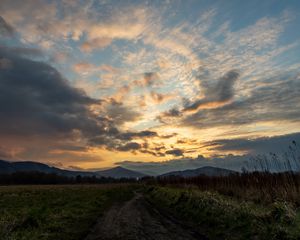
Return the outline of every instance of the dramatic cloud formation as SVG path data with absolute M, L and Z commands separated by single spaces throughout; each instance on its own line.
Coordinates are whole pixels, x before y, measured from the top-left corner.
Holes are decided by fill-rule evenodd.
M 272 155 L 268 153 L 273 153 L 277 154 L 279 163 L 282 165 L 282 169 L 278 169 L 278 166 L 272 165 L 272 161 L 268 167 L 274 171 L 283 170 L 286 168 L 284 166 L 287 156 L 290 157 L 291 163 L 293 166 L 293 156 L 285 155 L 285 152 L 289 153 L 289 146 L 293 146 L 295 149 L 295 144 L 300 143 L 300 133 L 293 134 L 289 134 L 280 136 L 250 139 L 218 140 L 206 144 L 216 150 L 228 151 L 233 150 L 245 151 L 248 153 L 244 155 L 234 155 L 230 154 L 219 157 L 206 158 L 201 155 L 195 158 L 183 158 L 160 162 L 140 162 L 126 161 L 118 162 L 115 164 L 134 170 L 140 171 L 145 173 L 157 175 L 172 171 L 191 169 L 207 166 L 221 167 L 238 171 L 241 171 L 243 167 L 249 170 L 260 169 L 260 163 L 256 163 L 256 156 L 259 154 L 265 154 L 266 157 L 272 160 Z M 296 147 L 297 154 L 300 154 L 300 149 Z
M 139 143 L 133 142 L 129 142 L 131 143 L 128 143 L 124 145 L 122 145 L 117 148 L 119 151 L 126 151 L 133 150 L 137 150 L 141 148 L 141 145 Z
M 7 159 L 34 160 L 74 167 L 89 168 L 107 167 L 124 160 L 142 162 L 162 162 L 154 165 L 161 166 L 168 160 L 177 157 L 183 158 L 172 166 L 182 168 L 190 166 L 194 163 L 224 166 L 226 159 L 214 157 L 230 154 L 253 154 L 271 151 L 271 143 L 266 143 L 275 136 L 292 134 L 300 131 L 300 58 L 298 53 L 300 49 L 298 29 L 300 22 L 298 11 L 300 6 L 297 1 L 272 1 L 272 9 L 269 1 L 226 2 L 194 1 L 137 1 L 94 1 L 0 0 L 0 155 Z M 233 168 L 240 169 L 242 157 L 230 155 Z M 246 8 L 248 14 L 241 14 Z
M 119 102 L 112 101 L 111 104 L 109 104 L 106 110 L 106 114 L 108 118 L 109 118 L 115 123 L 119 125 L 121 125 L 125 123 L 125 122 L 129 122 L 138 120 L 141 115 L 140 113 L 134 110 L 129 107 L 124 106 L 122 103 L 117 103 Z
M 184 152 L 182 151 L 184 150 L 178 149 L 171 149 L 173 150 L 169 150 L 165 152 L 167 154 L 177 156 L 182 156 Z
M 225 151 L 241 151 L 253 154 L 253 155 L 269 153 L 270 152 L 280 154 L 284 153 L 293 142 L 300 144 L 300 133 L 296 133 L 290 134 L 280 136 L 268 137 L 263 137 L 251 139 L 240 138 L 234 139 L 223 139 L 217 140 L 207 143 L 207 146 L 214 150 Z
M 221 107 L 210 109 L 202 109 L 191 115 L 186 116 L 183 120 L 183 124 L 187 125 L 191 125 L 198 128 L 227 125 L 242 125 L 256 122 L 273 121 L 282 121 L 286 120 L 291 121 L 300 121 L 300 113 L 298 110 L 300 106 L 300 95 L 298 94 L 300 90 L 300 80 L 297 72 L 290 72 L 285 74 L 281 74 L 261 81 L 262 84 L 249 93 L 249 96 L 243 98 Z
M 135 138 L 141 139 L 145 138 L 158 137 L 157 133 L 153 131 L 127 132 L 122 132 L 117 128 L 126 122 L 135 121 L 140 115 L 140 114 L 121 104 L 114 101 L 109 102 L 106 108 L 99 113 L 92 110 L 94 105 L 100 107 L 104 104 L 103 100 L 99 100 L 89 97 L 80 89 L 75 88 L 70 85 L 55 68 L 44 62 L 32 60 L 30 56 L 36 51 L 28 49 L 15 49 L 1 46 L 0 51 L 1 60 L 0 77 L 0 119 L 1 141 L 10 137 L 26 137 L 28 142 L 33 137 L 37 137 L 49 139 L 66 139 L 75 141 L 71 145 L 57 146 L 55 150 L 73 151 L 83 151 L 86 147 L 73 145 L 79 141 L 88 140 L 88 144 L 102 146 L 120 151 L 133 151 L 148 147 L 138 143 L 129 141 Z M 3 149 L 2 156 L 8 156 Z
M 190 103 L 186 103 L 185 106 L 184 111 L 187 111 L 196 110 L 200 108 L 216 108 L 225 104 L 229 102 L 233 98 L 234 94 L 234 90 L 233 88 L 235 83 L 239 76 L 239 72 L 232 70 L 228 72 L 222 77 L 220 79 L 213 87 L 208 84 L 212 84 L 208 81 L 200 81 L 201 87 L 204 93 L 204 98 L 197 100 L 194 102 Z
M 1 108 L 0 115 L 1 121 L 0 126 L 2 135 L 32 135 L 57 135 L 72 134 L 74 130 L 79 130 L 85 134 L 89 135 L 98 131 L 97 123 L 93 118 L 93 116 L 88 107 L 93 104 L 100 104 L 100 101 L 91 98 L 84 94 L 81 90 L 71 87 L 58 71 L 46 63 L 36 61 L 20 56 L 19 52 L 9 48 L 0 48 L 0 56 L 10 62 L 10 67 L 1 68 L 0 77 L 0 96 Z
M 9 37 L 13 36 L 15 31 L 14 31 L 13 27 L 6 22 L 4 18 L 0 16 L 0 31 L 1 35 L 7 36 Z
M 130 140 L 134 138 L 152 137 L 155 137 L 159 135 L 156 132 L 147 130 L 146 131 L 136 132 L 130 132 L 124 133 L 119 137 L 122 139 Z

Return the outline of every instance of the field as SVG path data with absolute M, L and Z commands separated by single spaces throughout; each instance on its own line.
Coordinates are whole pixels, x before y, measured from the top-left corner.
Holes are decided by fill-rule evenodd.
M 171 178 L 154 182 L 149 181 L 132 184 L 55 185 L 0 186 L 0 240 L 30 240 L 45 239 L 72 240 L 87 239 L 91 240 L 100 239 L 142 239 L 187 239 L 191 240 L 198 239 L 269 239 L 288 239 L 295 240 L 300 238 L 300 224 L 299 193 L 297 189 L 290 189 L 293 193 L 283 198 L 279 174 L 267 176 L 265 172 L 261 177 L 247 176 L 235 176 L 211 178 L 200 177 L 188 179 Z M 254 179 L 271 179 L 272 176 L 277 180 L 278 193 L 273 196 L 266 186 L 258 184 Z M 252 179 L 247 185 L 243 181 L 248 178 Z M 267 197 L 262 198 L 264 192 Z
M 174 215 L 179 219 L 192 223 L 196 229 L 203 233 L 211 239 L 300 239 L 300 152 L 295 142 L 293 144 L 280 160 L 276 154 L 270 154 L 270 156 L 258 156 L 252 160 L 252 168 L 256 171 L 248 171 L 244 169 L 243 173 L 230 174 L 227 176 L 206 176 L 202 175 L 186 178 L 178 176 L 171 176 L 148 179 L 147 184 L 149 186 L 145 194 L 150 202 L 161 211 Z M 281 172 L 271 171 L 273 169 L 281 169 Z
M 83 239 L 87 234 L 89 230 L 106 209 L 116 202 L 123 202 L 133 197 L 132 186 L 124 185 L 108 185 L 76 185 L 62 186 L 18 186 L 0 187 L 0 240 L 25 240 L 59 239 L 68 240 Z
M 195 187 L 164 187 L 154 186 L 148 188 L 145 193 L 148 200 L 156 207 L 167 214 L 175 215 L 176 217 L 192 224 L 210 239 L 299 239 L 300 235 L 300 212 L 291 203 L 285 202 L 275 202 L 268 204 L 256 204 L 250 201 L 227 196 L 211 191 L 202 191 Z

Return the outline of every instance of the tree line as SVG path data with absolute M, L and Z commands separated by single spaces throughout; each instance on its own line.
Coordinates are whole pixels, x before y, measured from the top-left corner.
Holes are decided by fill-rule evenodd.
M 9 174 L 0 174 L 0 185 L 21 185 L 50 184 L 90 184 L 113 183 L 121 183 L 136 182 L 136 179 L 132 179 L 124 178 L 117 179 L 109 177 L 84 176 L 79 175 L 72 177 L 67 176 L 59 175 L 55 173 L 46 173 L 34 171 L 28 171 L 24 172 L 16 172 Z

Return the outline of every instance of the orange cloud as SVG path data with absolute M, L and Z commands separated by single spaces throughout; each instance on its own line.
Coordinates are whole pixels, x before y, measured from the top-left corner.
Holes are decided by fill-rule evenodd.
M 151 91 L 150 95 L 153 101 L 154 99 L 154 102 L 159 103 L 160 103 L 169 99 L 173 97 L 173 95 L 167 94 L 163 94 L 152 91 Z
M 119 69 L 107 64 L 105 64 L 98 66 L 94 64 L 87 62 L 80 62 L 73 65 L 73 69 L 76 73 L 81 74 L 89 74 L 93 73 L 97 71 L 102 71 L 106 72 L 110 74 L 115 74 L 119 72 Z
M 96 48 L 101 49 L 106 47 L 111 44 L 112 40 L 111 38 L 95 38 L 97 39 L 90 40 L 83 43 L 80 48 L 83 52 L 87 52 L 88 53 L 92 51 L 92 50 Z

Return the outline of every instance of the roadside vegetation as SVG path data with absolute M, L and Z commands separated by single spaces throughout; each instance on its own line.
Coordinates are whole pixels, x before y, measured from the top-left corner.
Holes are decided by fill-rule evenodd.
M 300 150 L 294 140 L 286 152 L 279 156 L 275 154 L 263 155 L 254 157 L 243 170 L 243 172 L 226 176 L 217 176 L 213 177 L 205 176 L 200 176 L 188 178 L 174 176 L 153 178 L 146 181 L 148 185 L 146 192 L 147 199 L 158 208 L 162 210 L 175 215 L 179 218 L 192 223 L 196 225 L 202 233 L 206 234 L 211 239 L 300 239 Z
M 175 186 L 183 188 L 194 186 L 198 188 L 198 190 L 216 192 L 220 194 L 235 198 L 241 201 L 250 201 L 259 204 L 266 205 L 275 202 L 288 202 L 296 207 L 300 207 L 300 174 L 291 172 L 276 173 L 264 172 L 248 172 L 240 174 L 235 174 L 227 176 L 219 176 L 215 177 L 201 176 L 186 178 L 174 176 L 148 180 L 148 184 L 157 184 L 161 186 Z
M 184 221 L 189 222 L 203 234 L 210 239 L 290 239 L 299 239 L 300 235 L 300 213 L 291 203 L 276 201 L 267 205 L 256 204 L 250 201 L 240 200 L 211 191 L 202 191 L 194 187 L 185 188 L 152 186 L 147 188 L 145 195 L 148 201 L 161 211 L 167 214 L 171 214 Z
M 29 240 L 57 239 L 70 240 L 83 239 L 94 224 L 107 208 L 118 202 L 123 202 L 130 199 L 133 195 L 133 185 L 121 184 L 108 184 L 104 185 L 79 185 L 25 186 L 4 186 L 0 187 L 0 240 Z
M 242 172 L 225 176 L 215 176 L 211 177 L 203 175 L 187 178 L 175 176 L 152 178 L 147 179 L 147 184 L 157 184 L 163 186 L 169 185 L 181 187 L 192 186 L 197 186 L 198 190 L 217 192 L 224 195 L 237 198 L 242 201 L 251 201 L 260 204 L 270 204 L 276 202 L 288 202 L 296 207 L 300 207 L 300 149 L 294 140 L 286 152 L 281 155 L 278 155 L 271 153 L 267 155 L 259 155 L 254 157 L 242 168 Z

